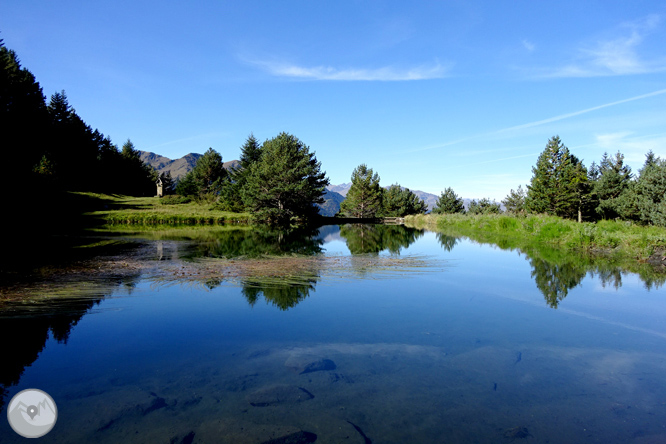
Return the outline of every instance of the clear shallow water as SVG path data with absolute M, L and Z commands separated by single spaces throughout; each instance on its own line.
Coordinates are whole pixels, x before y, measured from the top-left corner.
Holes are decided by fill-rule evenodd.
M 25 316 L 18 309 L 6 310 L 1 322 L 7 361 L 2 363 L 5 404 L 17 391 L 36 387 L 49 393 L 59 406 L 58 424 L 42 442 L 235 442 L 260 443 L 313 442 L 384 443 L 427 442 L 651 443 L 666 442 L 666 302 L 663 288 L 648 289 L 639 276 L 618 271 L 622 284 L 616 288 L 596 271 L 538 261 L 512 251 L 399 228 L 390 232 L 337 230 L 328 226 L 311 242 L 294 241 L 299 250 L 333 256 L 359 254 L 367 260 L 367 255 L 404 260 L 426 258 L 429 266 L 384 269 L 372 266 L 341 276 L 323 271 L 295 297 L 282 285 L 272 289 L 231 280 L 209 289 L 200 285 L 165 285 L 140 273 L 94 299 L 61 302 L 37 316 Z M 228 242 L 210 239 L 169 247 L 183 256 L 229 256 Z M 22 442 L 3 419 L 0 423 L 0 442 Z M 21 377 L 12 379 L 9 370 L 15 366 Z

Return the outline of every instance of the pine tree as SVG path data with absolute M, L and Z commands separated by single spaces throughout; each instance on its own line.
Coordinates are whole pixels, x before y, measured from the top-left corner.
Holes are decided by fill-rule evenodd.
M 242 190 L 243 201 L 250 211 L 254 221 L 280 225 L 289 225 L 294 219 L 305 220 L 318 216 L 318 208 L 315 204 L 324 202 L 323 195 L 329 181 L 314 153 L 304 143 L 294 136 L 283 132 L 274 138 L 266 141 L 261 148 L 261 157 L 249 166 L 246 178 L 247 182 Z
M 241 155 L 239 161 L 239 167 L 230 171 L 228 179 L 224 181 L 223 187 L 223 191 L 220 196 L 219 206 L 221 210 L 237 212 L 243 211 L 244 207 L 242 196 L 246 182 L 246 178 L 250 167 L 260 159 L 262 151 L 257 140 L 251 132 L 241 148 Z
M 526 194 L 524 190 L 520 184 L 515 192 L 512 188 L 509 194 L 505 199 L 501 201 L 504 205 L 507 212 L 515 214 L 523 213 L 525 210 L 525 200 Z
M 624 164 L 624 156 L 618 151 L 614 157 L 609 157 L 605 152 L 594 175 L 596 178 L 593 183 L 592 192 L 596 203 L 595 211 L 602 219 L 614 219 L 620 217 L 622 202 L 622 194 L 629 188 L 632 178 L 631 168 Z
M 398 184 L 394 184 L 385 189 L 382 194 L 382 207 L 381 214 L 386 217 L 403 217 L 407 215 L 426 213 L 427 208 L 426 203 L 410 190 L 407 188 L 403 188 Z
M 463 199 L 456 194 L 452 188 L 449 187 L 443 191 L 442 191 L 436 203 L 431 212 L 434 214 L 441 214 L 464 213 L 465 211 Z
M 503 213 L 499 204 L 487 198 L 483 198 L 478 201 L 474 200 L 471 201 L 468 208 L 467 213 L 471 215 L 482 214 L 498 214 Z
M 261 156 L 261 148 L 257 140 L 251 132 L 244 144 L 241 148 L 241 155 L 239 161 L 240 165 L 242 169 L 246 169 L 259 160 Z
M 7 49 L 0 39 L 0 134 L 2 134 L 3 158 L 3 164 L 12 166 L 3 170 L 3 181 L 15 187 L 10 194 L 29 194 L 30 190 L 25 189 L 31 185 L 33 172 L 46 153 L 48 125 L 45 98 L 40 85 L 30 71 L 22 67 L 15 51 Z M 53 162 L 47 156 L 46 161 Z
M 527 192 L 526 201 L 526 209 L 533 213 L 542 213 L 564 217 L 581 219 L 585 201 L 587 181 L 587 171 L 581 161 L 571 154 L 566 146 L 564 146 L 558 136 L 554 136 L 548 142 L 545 149 L 539 157 L 536 166 L 532 168 L 533 176 Z
M 193 176 L 198 186 L 198 191 L 201 196 L 212 193 L 213 194 L 219 193 L 223 180 L 227 174 L 224 168 L 222 156 L 216 151 L 210 148 L 198 159 L 196 164 L 192 171 Z
M 381 178 L 363 163 L 354 169 L 351 178 L 352 184 L 340 208 L 341 213 L 351 217 L 364 218 L 371 218 L 381 211 L 382 199 L 382 190 L 379 184 Z
M 625 197 L 628 202 L 626 205 L 627 209 L 623 212 L 628 216 L 644 224 L 649 224 L 661 226 L 666 226 L 666 161 L 657 157 L 650 151 L 647 156 L 645 164 L 641 170 L 638 178 L 628 191 Z
M 130 139 L 127 139 L 120 152 L 121 162 L 121 169 L 123 176 L 122 182 L 117 185 L 115 192 L 136 196 L 151 196 L 155 194 L 156 190 L 155 184 L 159 176 L 155 169 L 141 160 L 140 154 Z

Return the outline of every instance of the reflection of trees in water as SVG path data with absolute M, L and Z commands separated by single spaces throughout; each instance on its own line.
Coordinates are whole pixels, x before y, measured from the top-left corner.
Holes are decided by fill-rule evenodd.
M 443 233 L 436 233 L 437 240 L 438 240 L 441 245 L 446 251 L 451 252 L 454 246 L 458 243 L 459 237 L 450 236 Z
M 2 361 L 0 368 L 0 409 L 4 404 L 8 387 L 18 384 L 25 368 L 33 364 L 46 345 L 49 335 L 59 343 L 66 344 L 72 329 L 92 307 L 99 304 L 110 291 L 110 287 L 133 285 L 139 274 L 135 276 L 126 277 L 122 280 L 105 282 L 104 292 L 92 289 L 87 294 L 76 297 L 58 297 L 37 303 L 28 303 L 15 302 L 5 303 L 0 309 L 0 338 L 3 338 Z
M 376 254 L 384 250 L 388 250 L 391 254 L 400 254 L 401 249 L 408 247 L 424 234 L 424 230 L 397 225 L 349 224 L 340 227 L 340 236 L 345 239 L 348 248 L 352 254 Z
M 567 296 L 568 291 L 579 285 L 587 273 L 584 267 L 579 267 L 572 263 L 553 264 L 541 259 L 536 258 L 530 260 L 532 271 L 531 275 L 534 279 L 537 287 L 542 293 L 548 305 L 553 308 L 557 308 L 558 304 Z
M 666 283 L 666 273 L 657 266 L 639 263 L 632 258 L 606 257 L 578 252 L 574 252 L 542 245 L 536 245 L 519 239 L 494 236 L 488 233 L 482 233 L 477 236 L 464 235 L 474 242 L 496 246 L 504 250 L 516 250 L 525 255 L 532 268 L 531 275 L 548 305 L 553 308 L 557 308 L 560 302 L 568 295 L 569 291 L 580 285 L 586 275 L 597 279 L 603 287 L 611 287 L 617 289 L 622 286 L 622 277 L 624 273 L 635 273 L 639 276 L 647 290 L 658 289 Z M 457 233 L 448 233 L 436 232 L 437 239 L 446 251 L 451 251 L 461 236 Z
M 622 275 L 625 271 L 622 267 L 607 259 L 578 256 L 572 254 L 559 257 L 549 260 L 538 257 L 539 252 L 532 249 L 531 253 L 526 253 L 532 267 L 531 275 L 535 280 L 537 287 L 543 295 L 548 305 L 553 308 L 557 308 L 559 304 L 567 295 L 570 290 L 581 284 L 583 278 L 587 275 L 593 278 L 597 278 L 603 287 L 612 287 L 618 290 L 622 285 Z M 661 287 L 666 281 L 666 275 L 653 271 L 650 266 L 638 268 L 637 273 L 648 290 Z
M 291 283 L 277 284 L 265 284 L 249 281 L 244 281 L 241 292 L 251 306 L 255 305 L 261 295 L 269 303 L 283 311 L 287 310 L 295 306 L 309 296 L 311 291 L 314 293 L 317 279 L 312 279 L 310 283 L 298 284 Z
M 282 230 L 263 228 L 258 228 L 251 230 L 230 230 L 216 233 L 215 238 L 197 242 L 195 252 L 189 257 L 205 257 L 224 258 L 247 257 L 274 256 L 288 255 L 292 254 L 309 256 L 321 253 L 323 241 L 316 238 L 319 230 L 310 228 L 303 228 L 287 230 Z

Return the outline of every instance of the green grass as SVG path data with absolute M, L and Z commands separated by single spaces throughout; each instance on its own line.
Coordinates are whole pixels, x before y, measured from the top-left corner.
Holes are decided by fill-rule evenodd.
M 469 237 L 474 240 L 493 243 L 515 248 L 524 248 L 530 245 L 546 245 L 567 250 L 600 254 L 615 254 L 644 259 L 655 253 L 666 250 L 666 228 L 650 226 L 642 226 L 624 221 L 600 221 L 596 223 L 581 223 L 556 217 L 539 215 L 523 216 L 493 215 L 468 215 L 451 214 L 447 215 L 430 215 L 408 216 L 405 224 Z
M 214 209 L 212 204 L 200 204 L 195 202 L 179 203 L 173 203 L 173 198 L 169 205 L 163 205 L 160 198 L 154 197 L 137 197 L 88 193 L 75 193 L 86 197 L 95 202 L 95 209 L 84 214 L 85 215 L 107 224 L 152 225 L 185 225 L 208 224 L 222 224 L 235 223 L 248 224 L 250 215 L 246 213 L 235 213 L 222 211 Z

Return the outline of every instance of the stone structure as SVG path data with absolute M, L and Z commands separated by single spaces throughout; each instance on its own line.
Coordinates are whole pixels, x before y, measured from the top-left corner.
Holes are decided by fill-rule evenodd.
M 162 196 L 163 198 L 163 185 L 161 177 L 159 177 L 156 183 L 157 187 L 157 196 L 161 198 Z

